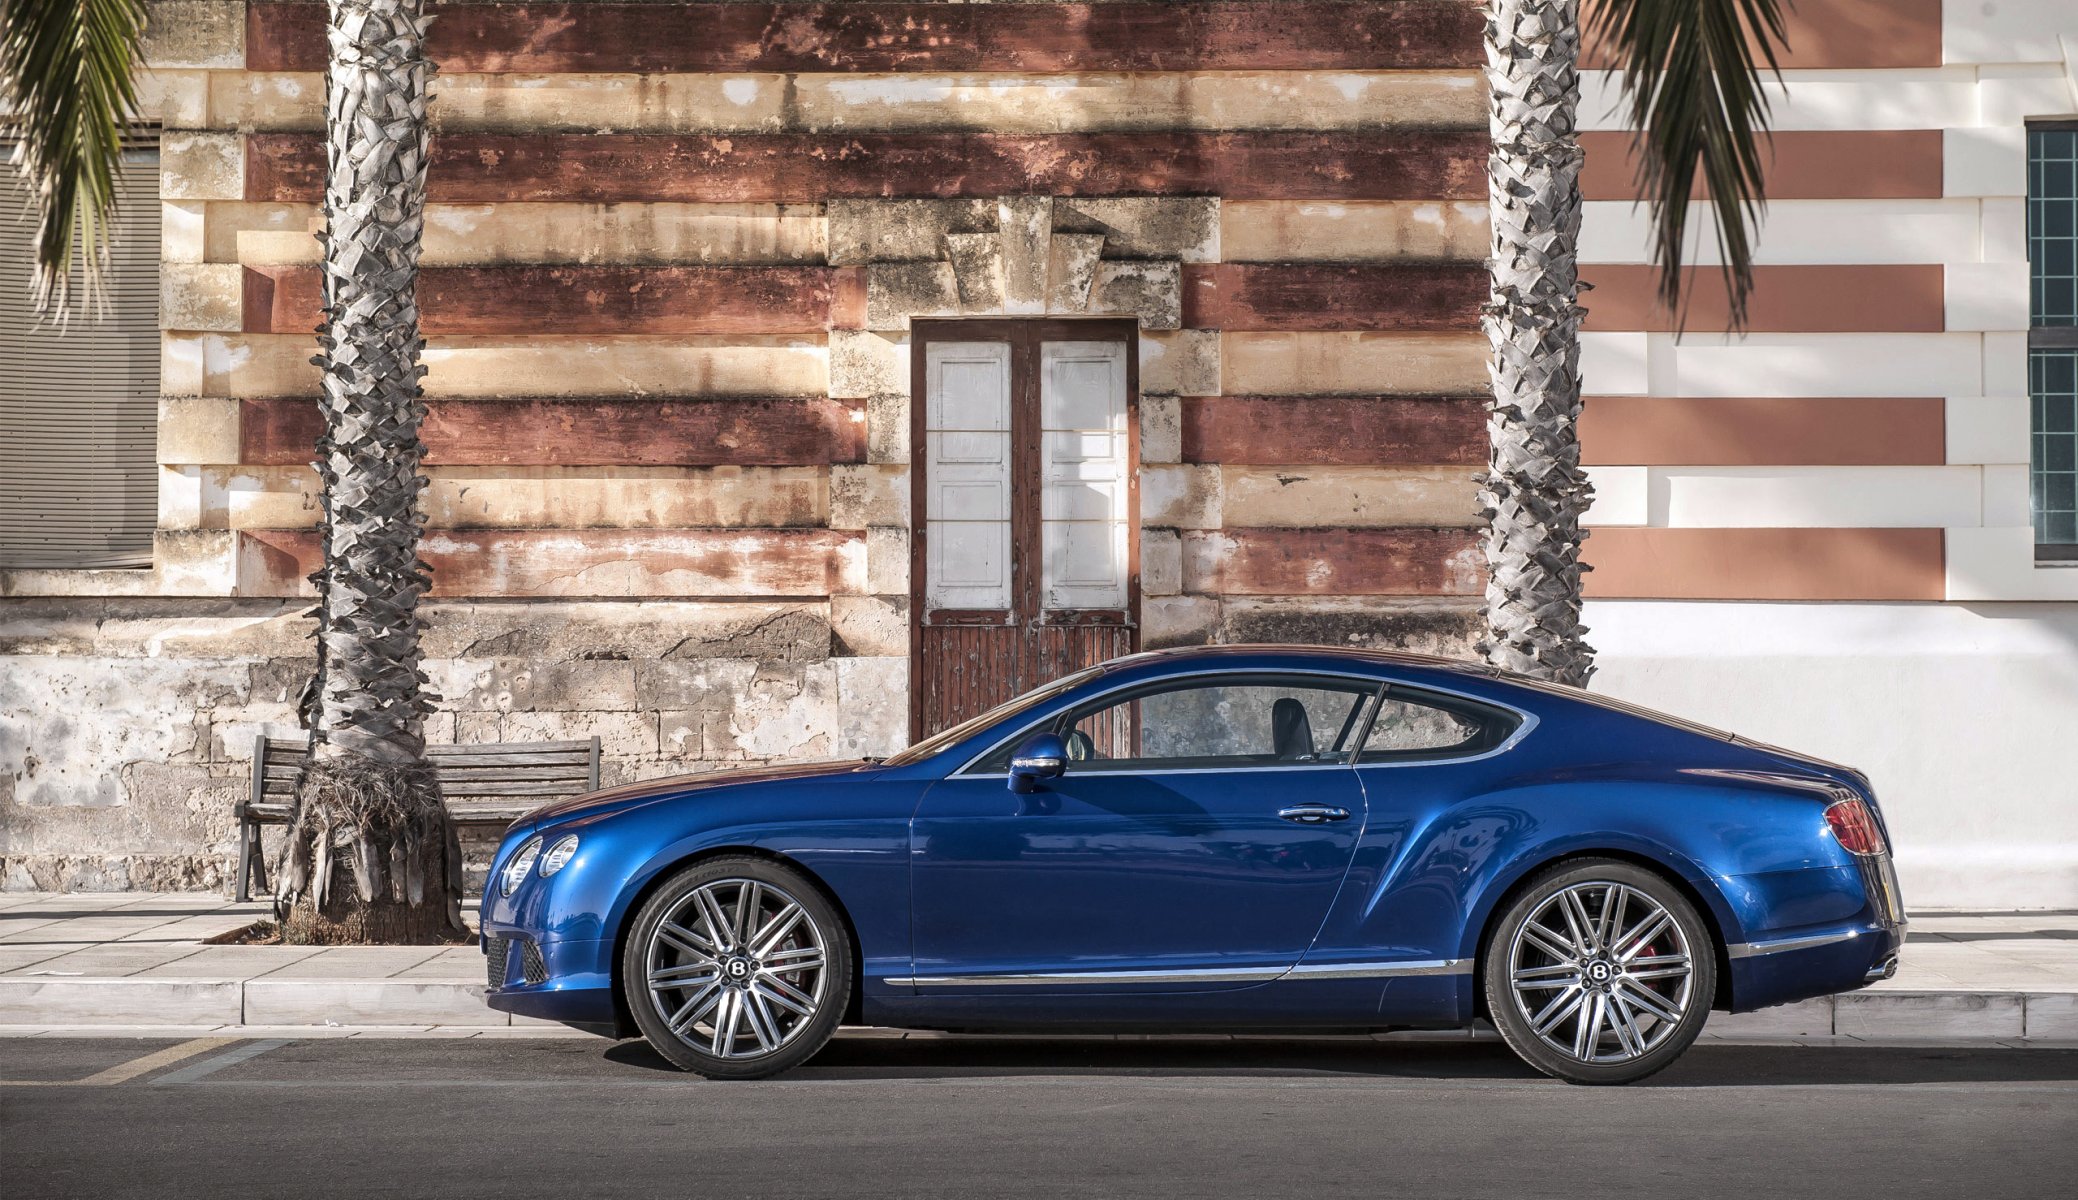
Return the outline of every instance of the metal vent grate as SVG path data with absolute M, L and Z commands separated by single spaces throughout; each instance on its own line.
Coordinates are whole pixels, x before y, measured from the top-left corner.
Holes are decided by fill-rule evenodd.
M 522 960 L 521 967 L 524 981 L 529 985 L 536 985 L 547 981 L 548 974 L 542 955 L 537 945 L 530 941 L 521 941 Z
M 510 939 L 503 936 L 488 938 L 485 944 L 487 984 L 492 989 L 503 988 L 507 983 Z

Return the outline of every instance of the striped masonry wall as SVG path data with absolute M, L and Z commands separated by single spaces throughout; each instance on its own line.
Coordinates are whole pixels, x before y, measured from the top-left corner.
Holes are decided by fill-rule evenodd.
M 1780 85 L 1771 85 L 1773 148 L 1748 336 L 1729 342 L 1713 244 L 1699 238 L 1688 336 L 1677 340 L 1650 301 L 1648 230 L 1635 197 L 1614 81 L 1605 69 L 1587 72 L 1581 115 L 1589 157 L 1583 277 L 1590 282 L 1583 447 L 1600 495 L 1593 518 L 1591 597 L 1899 601 L 2078 599 L 2078 573 L 2034 567 L 2028 516 L 2024 120 L 2078 111 L 2078 85 L 2069 56 L 2078 41 L 2078 13 L 2052 0 L 1979 5 L 1931 0 L 1805 0 L 1796 7 Z
M 911 4 L 459 4 L 439 7 L 430 47 L 440 66 L 423 283 L 436 596 L 827 598 L 838 640 L 871 655 L 897 655 L 907 639 L 906 313 L 889 322 L 874 263 L 936 260 L 968 204 L 1019 194 L 1056 197 L 1055 225 L 1102 233 L 1106 261 L 1180 263 L 1181 313 L 1143 323 L 1143 585 L 1148 645 L 1240 635 L 1461 646 L 1478 580 L 1472 476 L 1483 460 L 1485 115 L 1477 5 L 1467 0 L 1281 3 Z M 162 553 L 192 529 L 230 535 L 194 544 L 233 563 L 183 576 L 250 595 L 294 593 L 315 554 L 311 405 L 324 52 L 321 4 L 255 0 L 226 35 L 154 74 L 166 125 L 166 492 Z

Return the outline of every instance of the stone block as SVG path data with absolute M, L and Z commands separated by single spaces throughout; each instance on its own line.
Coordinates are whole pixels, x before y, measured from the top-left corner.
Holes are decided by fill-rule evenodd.
M 1177 262 L 1107 261 L 1097 265 L 1086 309 L 1091 315 L 1112 314 L 1139 317 L 1142 328 L 1148 330 L 1177 330 L 1181 324 L 1181 283 L 1180 266 Z
M 1180 536 L 1175 529 L 1144 528 L 1141 534 L 1140 561 L 1142 594 L 1146 597 L 1171 596 L 1181 593 L 1182 573 L 1182 554 Z
M 833 596 L 830 601 L 830 619 L 834 653 L 841 657 L 873 657 L 906 656 L 910 648 L 909 599 L 901 595 L 866 595 L 862 596 Z
M 829 647 L 828 613 L 822 602 L 653 601 L 599 601 L 435 603 L 424 607 L 429 627 L 424 649 L 433 658 L 617 659 L 654 660 L 738 658 L 770 662 L 827 658 Z
M 860 265 L 872 262 L 942 259 L 945 255 L 944 237 L 949 233 L 996 232 L 997 226 L 996 202 L 992 199 L 933 200 L 929 199 L 880 200 L 862 199 L 831 199 L 826 206 L 828 225 L 828 262 L 834 266 Z
M 1140 384 L 1142 391 L 1187 396 L 1221 395 L 1221 333 L 1209 330 L 1176 330 L 1172 331 L 1143 331 L 1139 340 Z
M 878 395 L 868 398 L 866 405 L 868 463 L 876 464 L 905 464 L 911 462 L 911 410 L 906 386 L 901 392 Z
M 503 658 L 488 660 L 443 660 L 427 664 L 447 707 L 454 710 L 488 710 L 510 712 L 582 710 L 600 712 L 627 711 L 637 708 L 636 662 L 596 660 L 548 662 L 525 658 Z
M 246 4 L 241 0 L 152 0 L 140 47 L 142 62 L 152 71 L 173 68 L 240 70 L 245 64 Z
M 235 134 L 210 132 L 170 131 L 162 136 L 160 144 L 161 200 L 240 200 L 244 195 L 244 138 Z
M 2017 993 L 1874 990 L 1848 993 L 1835 997 L 1835 1033 L 1867 1038 L 1942 1039 L 1990 1039 L 2022 1037 L 2025 1031 L 2023 998 Z
M 211 1026 L 241 1023 L 240 983 L 234 980 L 0 977 L 0 1025 L 120 1025 L 173 1024 Z
M 1215 597 L 1190 595 L 1146 596 L 1142 604 L 1142 646 L 1150 650 L 1177 646 L 1202 645 L 1219 641 L 1221 601 Z
M 877 526 L 866 530 L 866 547 L 865 594 L 907 594 L 910 590 L 911 552 L 908 528 L 896 526 Z
M 691 711 L 696 710 L 726 711 L 747 688 L 758 673 L 760 664 L 746 659 L 706 659 L 635 663 L 634 683 L 637 706 L 642 709 Z
M 906 337 L 870 331 L 832 330 L 828 342 L 828 388 L 830 397 L 838 399 L 864 399 L 892 393 L 907 393 L 910 387 L 908 342 Z
M 161 530 L 154 534 L 154 560 L 160 594 L 178 596 L 228 596 L 238 593 L 240 580 L 240 538 L 235 532 L 224 530 Z
M 890 755 L 908 743 L 910 700 L 909 677 L 910 660 L 905 652 L 898 655 L 832 659 L 837 681 L 838 721 L 832 752 L 843 758 Z
M 958 306 L 965 311 L 984 313 L 1000 311 L 1004 308 L 1005 281 L 1000 234 L 990 233 L 950 233 L 945 236 L 946 250 L 954 280 Z
M 1178 259 L 1188 262 L 1218 262 L 1220 255 L 1219 223 L 1220 201 L 1215 197 L 1144 197 L 1098 198 L 1064 197 L 1055 199 L 1053 214 L 1055 232 L 1090 232 L 1104 235 L 1108 253 L 1118 259 Z
M 1477 600 L 1452 601 L 1396 600 L 1371 597 L 1229 597 L 1224 603 L 1219 641 L 1231 643 L 1289 643 L 1412 651 L 1459 658 L 1475 658 L 1472 647 L 1483 630 Z
M 1051 237 L 1049 250 L 1047 306 L 1049 311 L 1058 313 L 1107 312 L 1120 310 L 1092 306 L 1092 290 L 1098 280 L 1099 260 L 1105 241 L 1101 234 L 1080 234 L 1055 232 Z
M 1141 471 L 1141 512 L 1143 523 L 1186 529 L 1216 529 L 1222 527 L 1222 470 L 1216 466 L 1196 464 L 1161 465 L 1143 464 Z
M 835 464 L 829 470 L 829 528 L 844 530 L 860 530 L 879 525 L 908 525 L 910 517 L 911 480 L 907 466 L 891 464 Z
M 502 741 L 529 741 L 580 740 L 596 737 L 600 738 L 602 755 L 621 759 L 654 757 L 658 751 L 658 722 L 655 714 L 647 712 L 571 712 L 528 711 L 504 714 L 502 725 Z
M 183 264 L 161 263 L 160 327 L 167 330 L 237 332 L 243 328 L 243 268 L 236 264 Z M 233 458 L 213 461 L 237 461 Z
M 204 128 L 209 125 L 209 71 L 165 69 L 144 71 L 137 77 L 138 111 L 145 119 L 158 121 L 163 129 L 188 130 Z
M 1142 464 L 1164 464 L 1182 462 L 1181 434 L 1181 402 L 1176 396 L 1160 394 L 1142 394 L 1139 403 L 1140 438 L 1139 455 Z
M 867 291 L 865 325 L 868 330 L 900 332 L 908 329 L 910 317 L 934 317 L 958 315 L 961 304 L 961 294 L 953 264 L 945 261 L 876 262 L 866 268 Z
M 198 201 L 161 201 L 161 263 L 200 263 L 206 260 L 206 203 Z
M 157 459 L 161 464 L 190 465 L 233 464 L 239 462 L 241 425 L 239 404 L 235 400 L 196 396 L 165 396 L 159 402 Z
M 243 983 L 244 1019 L 254 1025 L 430 1026 L 508 1026 L 507 1014 L 490 1008 L 483 1002 L 483 984 L 433 981 L 329 979 L 280 980 L 261 978 Z

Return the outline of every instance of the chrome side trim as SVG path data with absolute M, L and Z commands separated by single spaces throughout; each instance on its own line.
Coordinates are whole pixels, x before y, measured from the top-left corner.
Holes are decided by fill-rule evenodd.
M 1868 931 L 1857 930 L 1840 933 L 1797 937 L 1764 942 L 1733 943 L 1726 946 L 1728 958 L 1736 959 L 1799 950 L 1850 941 L 1864 935 Z
M 1377 978 L 1471 974 L 1473 965 L 1470 959 L 1449 959 L 1339 964 L 1300 964 L 1289 973 L 1291 977 L 1312 979 Z
M 1011 986 L 1046 984 L 1101 985 L 1145 983 L 1274 981 L 1286 978 L 1313 979 L 1348 979 L 1469 974 L 1473 968 L 1470 959 L 1451 959 L 1332 964 L 1304 964 L 1291 968 L 1280 967 L 1122 971 L 1045 972 L 954 976 L 914 976 L 908 982 L 917 987 L 972 986 Z
M 1255 980 L 1268 981 L 1283 976 L 1288 969 L 1283 967 L 1187 969 L 1139 971 L 1095 971 L 965 975 L 961 976 L 916 976 L 910 981 L 917 987 L 1026 985 L 1056 983 L 1085 985 L 1173 982 L 1239 982 Z

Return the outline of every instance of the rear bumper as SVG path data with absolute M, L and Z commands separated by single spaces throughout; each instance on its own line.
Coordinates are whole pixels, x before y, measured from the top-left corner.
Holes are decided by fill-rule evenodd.
M 1753 943 L 1736 944 L 1727 948 L 1734 1011 L 1744 1011 L 1854 990 L 1894 974 L 1904 939 L 1904 926 L 1878 922 L 1867 925 Z

